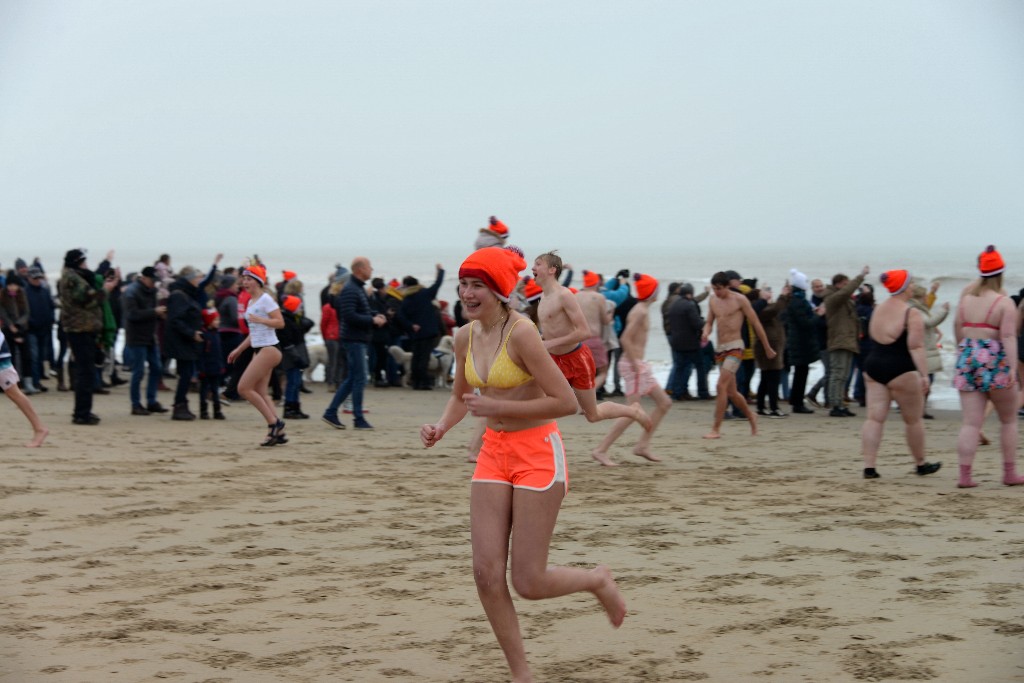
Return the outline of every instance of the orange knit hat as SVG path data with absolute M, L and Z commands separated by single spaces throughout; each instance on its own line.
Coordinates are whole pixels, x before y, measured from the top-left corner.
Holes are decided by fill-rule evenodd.
M 988 245 L 985 250 L 978 256 L 978 266 L 981 277 L 991 277 L 1003 273 L 1005 267 L 1005 263 L 1000 253 L 995 249 L 994 245 Z
M 459 269 L 459 278 L 467 277 L 478 278 L 502 301 L 507 303 L 519 280 L 519 273 L 527 267 L 522 250 L 514 246 L 507 247 L 487 247 L 476 251 L 464 260 Z
M 541 297 L 543 290 L 530 275 L 524 278 L 524 285 L 523 294 L 528 302 L 532 302 Z
M 296 312 L 299 308 L 302 302 L 298 296 L 288 295 L 282 301 L 282 307 L 286 310 L 292 313 Z
M 259 281 L 261 285 L 266 285 L 267 279 L 266 270 L 263 266 L 257 265 L 250 265 L 244 269 L 243 273 L 248 275 Z
M 912 280 L 910 272 L 906 270 L 892 270 L 881 273 L 880 277 L 880 281 L 892 295 L 896 295 L 905 291 L 910 284 Z
M 583 270 L 583 283 L 585 288 L 588 288 L 596 286 L 600 283 L 600 278 L 598 274 L 588 270 Z
M 507 238 L 509 235 L 509 229 L 505 224 L 494 216 L 489 217 L 489 225 L 488 230 L 503 238 Z
M 641 301 L 649 299 L 657 292 L 658 286 L 658 280 L 652 276 L 641 273 L 634 273 L 633 278 L 637 293 L 637 298 Z
M 283 279 L 286 281 L 290 281 L 296 277 L 296 272 L 288 270 L 282 270 Z

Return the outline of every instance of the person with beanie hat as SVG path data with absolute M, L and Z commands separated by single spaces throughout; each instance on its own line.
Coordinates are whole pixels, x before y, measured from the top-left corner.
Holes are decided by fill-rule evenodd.
M 617 363 L 627 404 L 639 411 L 641 398 L 648 395 L 655 403 L 655 409 L 646 420 L 638 414 L 634 417 L 619 417 L 609 432 L 592 452 L 592 457 L 603 465 L 615 465 L 607 452 L 635 419 L 645 428 L 632 450 L 633 454 L 653 462 L 662 460 L 650 451 L 651 438 L 663 418 L 671 407 L 672 400 L 658 383 L 645 357 L 650 322 L 649 307 L 657 300 L 659 282 L 652 276 L 641 273 L 633 273 L 633 279 L 637 292 L 637 301 L 630 309 L 624 324 L 624 329 L 619 338 L 622 353 Z
M 506 568 L 510 566 L 513 584 L 533 600 L 589 591 L 600 601 L 614 627 L 621 625 L 626 613 L 625 603 L 609 570 L 601 565 L 589 571 L 574 567 L 549 566 L 545 560 L 561 503 L 568 488 L 567 460 L 556 418 L 576 413 L 577 402 L 569 385 L 546 350 L 539 334 L 528 318 L 507 305 L 526 265 L 520 250 L 489 247 L 471 253 L 459 269 L 459 294 L 468 323 L 455 332 L 456 371 L 452 394 L 438 422 L 420 427 L 420 439 L 429 449 L 468 414 L 486 418 L 487 426 L 473 476 L 470 507 L 474 576 L 484 610 L 515 680 L 529 680 L 530 672 L 515 607 L 508 588 Z M 510 556 L 513 532 L 516 552 Z
M 285 327 L 276 330 L 282 353 L 281 369 L 285 372 L 286 381 L 284 395 L 284 419 L 308 419 L 309 415 L 302 412 L 300 397 L 304 370 L 310 366 L 310 359 L 304 336 L 315 326 L 313 321 L 304 315 L 302 299 L 296 295 L 287 295 L 281 301 L 282 315 Z
M 508 239 L 509 231 L 508 226 L 494 216 L 490 216 L 487 227 L 479 229 L 479 234 L 474 244 L 474 249 L 477 250 L 488 247 L 503 247 Z
M 763 347 L 766 358 L 771 359 L 777 355 L 747 297 L 730 287 L 732 281 L 738 279 L 738 275 L 733 271 L 721 272 L 713 274 L 711 281 L 713 295 L 709 299 L 709 312 L 702 332 L 701 345 L 707 343 L 714 325 L 718 322 L 716 352 L 716 361 L 720 366 L 713 426 L 711 431 L 703 437 L 709 439 L 718 439 L 727 404 L 731 400 L 749 420 L 752 435 L 757 435 L 757 420 L 741 392 L 737 389 L 736 372 L 740 366 L 745 346 L 742 337 L 742 327 L 745 320 L 753 328 Z
M 582 343 L 593 336 L 590 325 L 575 295 L 558 281 L 562 266 L 561 258 L 550 251 L 536 258 L 533 269 L 539 300 L 537 316 L 545 347 L 573 389 L 581 410 L 590 423 L 611 419 L 624 418 L 627 424 L 635 420 L 646 430 L 651 427 L 651 420 L 637 403 L 626 405 L 608 401 L 598 404 L 596 396 L 596 367 L 591 348 Z M 605 465 L 614 465 L 606 455 L 598 461 Z
M 238 380 L 237 393 L 250 402 L 266 420 L 269 431 L 260 446 L 269 447 L 287 443 L 284 420 L 279 419 L 268 389 L 270 379 L 275 367 L 282 361 L 276 331 L 284 326 L 283 316 L 267 285 L 266 270 L 262 265 L 252 264 L 244 269 L 240 278 L 241 286 L 249 298 L 244 311 L 248 334 L 238 346 L 228 354 L 227 363 L 232 364 L 249 349 L 253 349 L 252 356 Z
M 65 254 L 64 265 L 58 289 L 61 305 L 61 321 L 74 361 L 72 381 L 75 394 L 74 409 L 72 419 L 73 424 L 90 426 L 99 424 L 100 418 L 92 412 L 93 398 L 97 383 L 96 368 L 98 335 L 104 330 L 104 314 L 103 305 L 113 289 L 119 285 L 119 275 L 115 269 L 112 277 L 102 278 L 102 285 L 95 273 L 86 267 L 87 259 L 85 249 L 71 249 Z
M 868 332 L 874 343 L 864 363 L 867 417 L 861 431 L 862 449 L 864 464 L 863 477 L 867 479 L 880 478 L 875 465 L 885 422 L 892 402 L 896 400 L 905 428 L 906 441 L 916 464 L 916 473 L 923 476 L 936 472 L 942 467 L 940 462 L 930 463 L 925 460 L 925 434 L 923 424 L 924 402 L 929 383 L 924 345 L 924 321 L 920 312 L 910 306 L 912 276 L 907 270 L 890 270 L 881 274 L 880 280 L 892 296 L 876 306 L 870 320 Z
M 225 419 L 222 409 L 220 394 L 221 379 L 227 369 L 219 335 L 220 317 L 217 309 L 211 306 L 202 310 L 202 345 L 197 363 L 197 374 L 199 379 L 200 409 L 199 419 L 210 419 L 208 403 L 213 404 L 213 418 L 219 420 Z
M 1000 420 L 1000 442 L 1003 465 L 1003 485 L 1013 486 L 1024 484 L 1024 476 L 1016 472 L 1019 394 L 1017 385 L 1019 368 L 1017 328 L 1019 316 L 1013 302 L 1003 291 L 1004 259 L 992 244 L 978 256 L 979 279 L 964 288 L 954 321 L 954 330 L 959 349 L 952 386 L 959 391 L 962 413 L 962 423 L 957 444 L 959 464 L 958 488 L 972 488 L 978 485 L 972 478 L 973 463 L 978 445 L 987 402 L 991 401 Z
M 793 371 L 792 383 L 790 389 L 789 399 L 792 414 L 813 414 L 814 410 L 806 406 L 805 398 L 809 366 L 819 360 L 820 354 L 818 339 L 819 335 L 816 327 L 818 318 L 808 297 L 809 281 L 807 276 L 797 269 L 790 269 L 790 297 L 784 317 L 786 341 L 786 358 Z

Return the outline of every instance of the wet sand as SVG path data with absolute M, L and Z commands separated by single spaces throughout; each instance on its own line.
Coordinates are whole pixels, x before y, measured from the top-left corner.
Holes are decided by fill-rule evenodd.
M 31 431 L 12 403 L 3 402 L 4 445 L 0 535 L 4 576 L 0 622 L 0 681 L 14 682 L 507 681 L 505 664 L 476 597 L 471 571 L 468 525 L 468 424 L 460 425 L 430 452 L 419 447 L 417 426 L 439 416 L 446 395 L 397 389 L 367 390 L 373 432 L 335 431 L 316 419 L 330 398 L 321 383 L 302 402 L 314 419 L 288 422 L 290 444 L 265 450 L 257 446 L 265 430 L 255 410 L 239 402 L 226 409 L 227 420 L 178 423 L 161 416 L 131 417 L 125 386 L 95 400 L 101 426 L 70 425 L 71 395 L 53 391 L 32 400 L 52 433 L 41 449 L 22 448 Z M 652 442 L 661 464 L 631 456 L 635 425 L 609 453 L 622 467 L 602 468 L 589 457 L 609 425 L 589 425 L 581 416 L 559 421 L 569 450 L 571 487 L 551 546 L 552 563 L 612 567 L 630 610 L 622 629 L 613 630 L 593 597 L 581 595 L 538 602 L 516 600 L 537 681 L 583 682 L 718 681 L 1024 681 L 1022 559 L 1024 555 L 1024 488 L 1003 487 L 997 446 L 981 447 L 975 469 L 978 489 L 955 489 L 957 414 L 940 412 L 926 424 L 930 457 L 945 463 L 937 475 L 916 477 L 896 414 L 890 418 L 879 459 L 880 480 L 862 480 L 859 447 L 860 420 L 811 415 L 760 421 L 761 436 L 751 438 L 745 421 L 726 421 L 720 441 L 706 441 L 711 403 L 675 403 Z

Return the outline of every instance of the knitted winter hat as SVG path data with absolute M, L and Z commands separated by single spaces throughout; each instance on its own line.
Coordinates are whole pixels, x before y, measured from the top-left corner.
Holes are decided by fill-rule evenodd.
M 517 247 L 487 247 L 476 251 L 464 260 L 459 269 L 459 278 L 467 277 L 478 278 L 502 301 L 507 303 L 519 280 L 519 273 L 527 267 L 522 250 Z
M 880 277 L 880 281 L 892 295 L 897 295 L 905 291 L 910 284 L 912 280 L 910 272 L 906 270 L 892 270 L 881 273 Z
M 523 294 L 527 301 L 531 303 L 542 296 L 543 290 L 535 281 L 532 277 L 528 276 L 524 279 L 524 285 Z
M 634 283 L 637 293 L 637 297 L 640 301 L 644 301 L 656 294 L 658 287 L 658 280 L 649 275 L 641 273 L 634 273 L 633 277 Z
M 266 285 L 267 277 L 265 267 L 258 265 L 249 265 L 244 269 L 243 273 L 255 279 L 262 285 Z
M 1005 263 L 1001 255 L 993 245 L 988 245 L 985 250 L 978 256 L 978 266 L 981 277 L 991 277 L 1003 273 L 1005 267 Z
M 583 283 L 585 288 L 593 287 L 599 285 L 600 281 L 599 275 L 595 273 L 588 270 L 583 270 Z
M 794 268 L 790 270 L 790 283 L 792 287 L 807 291 L 809 287 L 808 277 L 803 273 Z
M 213 308 L 207 308 L 202 310 L 202 317 L 203 323 L 205 327 L 210 327 L 214 321 L 219 320 L 219 314 L 217 310 Z
M 296 277 L 296 272 L 288 270 L 283 270 L 282 272 L 283 278 L 285 282 L 292 280 Z
M 290 295 L 283 298 L 282 303 L 282 307 L 289 312 L 293 313 L 298 310 L 302 302 L 298 296 Z
M 509 235 L 509 229 L 505 224 L 494 216 L 489 217 L 489 225 L 485 230 L 503 239 L 507 239 Z
M 65 253 L 64 266 L 70 268 L 76 268 L 80 263 L 86 259 L 86 249 L 72 249 Z

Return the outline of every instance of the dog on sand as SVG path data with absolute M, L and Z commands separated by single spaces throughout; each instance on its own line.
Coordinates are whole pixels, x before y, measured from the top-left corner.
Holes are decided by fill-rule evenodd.
M 448 379 L 454 359 L 454 340 L 452 336 L 446 335 L 441 338 L 437 346 L 432 353 L 428 366 L 428 374 L 434 377 L 435 385 L 439 388 L 446 388 Z M 399 346 L 393 344 L 388 350 L 393 359 L 403 367 L 404 384 L 407 386 L 411 384 L 411 365 L 412 353 L 404 350 Z

